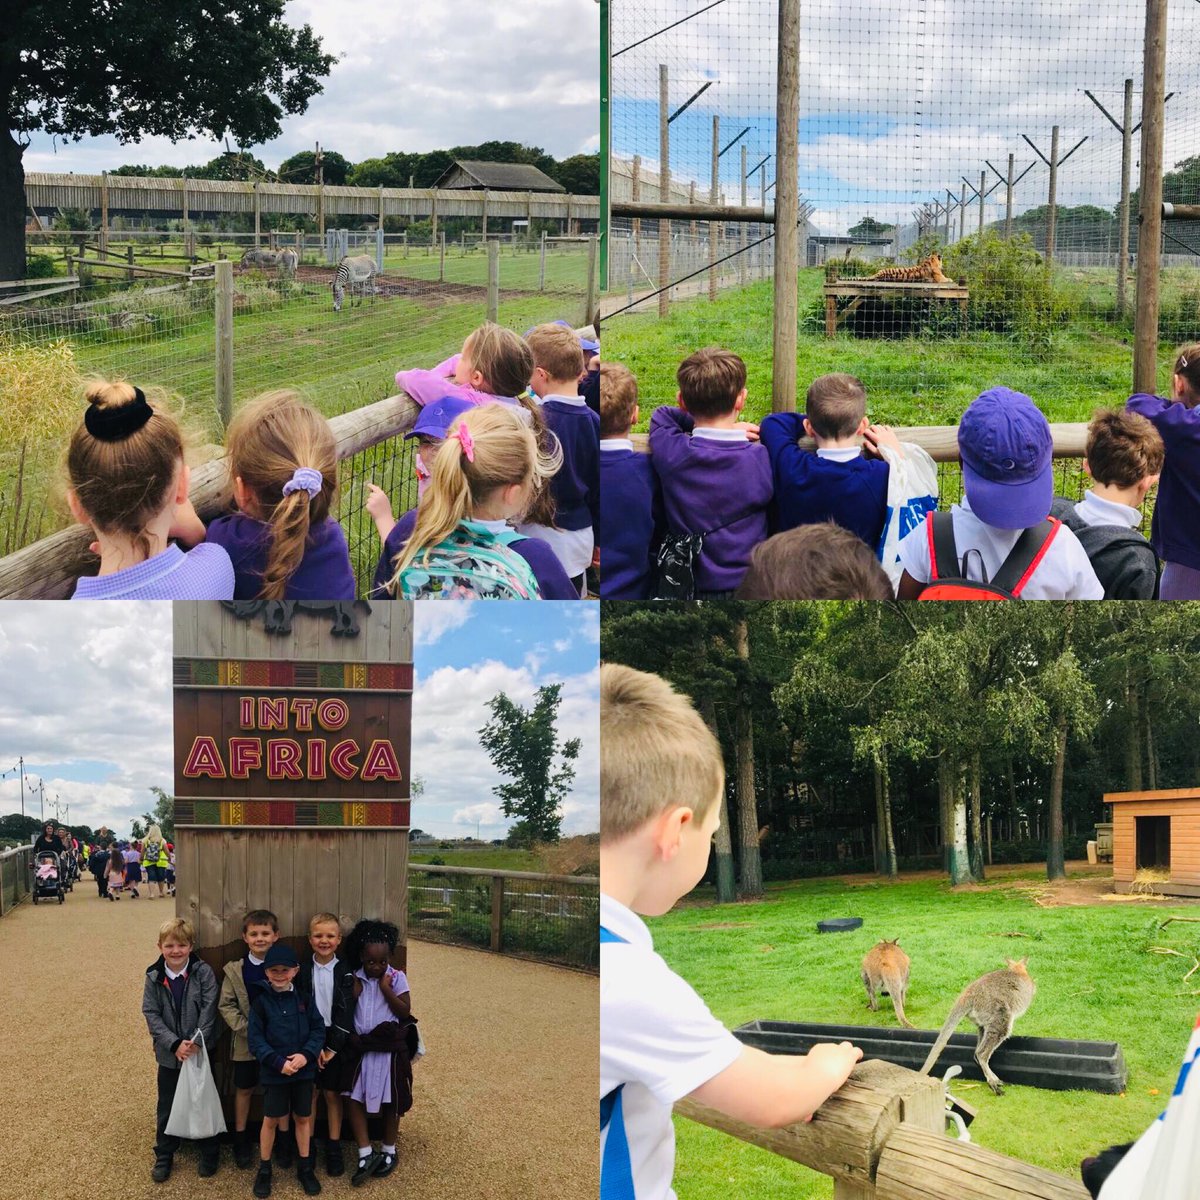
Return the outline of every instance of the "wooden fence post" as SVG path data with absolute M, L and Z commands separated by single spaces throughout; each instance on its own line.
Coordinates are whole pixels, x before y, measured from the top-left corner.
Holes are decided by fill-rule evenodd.
M 444 229 L 440 231 L 439 252 L 439 282 L 445 282 L 446 235 Z
M 215 391 L 216 405 L 223 429 L 227 428 L 232 418 L 233 400 L 233 286 L 232 263 L 227 259 L 215 263 Z
M 670 203 L 670 164 L 668 106 L 668 68 L 666 64 L 659 64 L 659 126 L 660 162 L 659 203 Z M 660 290 L 658 297 L 658 316 L 664 320 L 669 314 L 669 290 L 671 231 L 671 221 L 667 219 L 658 222 L 658 254 L 659 264 L 657 285 Z
M 710 192 L 710 202 L 714 205 L 718 203 L 719 179 L 719 162 L 720 118 L 718 113 L 712 116 L 712 138 Z M 709 256 L 709 267 L 708 294 L 710 302 L 716 301 L 718 289 L 716 263 L 718 255 L 717 245 L 719 225 L 718 221 L 710 221 L 708 226 Z
M 1131 173 L 1132 131 L 1132 98 L 1133 78 L 1126 78 L 1124 85 L 1124 101 L 1122 135 L 1122 184 L 1119 223 L 1120 227 L 1117 266 L 1116 302 L 1118 314 L 1124 316 L 1127 310 L 1128 254 L 1129 236 L 1130 204 L 1129 189 Z
M 498 953 L 502 950 L 503 942 L 503 915 L 504 875 L 495 873 L 492 877 L 491 888 L 491 912 L 490 945 L 491 950 Z
M 1056 225 L 1057 184 L 1059 125 L 1054 125 L 1052 129 L 1047 219 L 1046 240 L 1046 260 L 1048 269 L 1052 266 L 1055 252 Z
M 108 177 L 107 172 L 102 172 L 101 179 L 101 224 L 99 234 L 99 247 L 102 254 L 108 249 L 109 216 Z
M 595 321 L 598 305 L 597 285 L 598 279 L 598 257 L 599 241 L 597 237 L 593 237 L 589 240 L 587 254 L 587 280 L 584 310 L 580 325 L 587 325 Z
M 799 248 L 798 147 L 796 135 L 799 119 L 800 0 L 780 0 L 778 19 L 776 142 L 776 170 L 773 352 L 772 373 L 772 411 L 794 413 L 796 406 L 797 359 L 798 261 Z
M 546 265 L 547 236 L 547 232 L 544 228 L 541 233 L 540 242 L 539 286 L 539 291 L 544 293 L 545 287 Z
M 499 315 L 500 247 L 498 241 L 490 240 L 486 242 L 488 279 L 487 284 L 487 320 L 498 323 Z

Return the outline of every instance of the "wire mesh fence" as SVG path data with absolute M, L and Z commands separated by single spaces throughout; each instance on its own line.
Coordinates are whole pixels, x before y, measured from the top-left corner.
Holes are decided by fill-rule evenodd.
M 69 524 L 58 465 L 81 414 L 80 383 L 86 376 L 125 377 L 143 387 L 160 387 L 177 399 L 200 461 L 217 455 L 224 434 L 217 397 L 217 290 L 208 265 L 227 258 L 235 263 L 232 308 L 233 408 L 265 390 L 295 387 L 326 416 L 348 413 L 394 393 L 397 370 L 433 366 L 458 351 L 467 335 L 491 315 L 518 332 L 556 318 L 584 324 L 595 261 L 594 238 L 505 237 L 493 256 L 479 237 L 448 242 L 399 234 L 347 234 L 334 250 L 377 255 L 383 264 L 368 287 L 347 293 L 340 311 L 334 311 L 331 285 L 336 263 L 327 242 L 310 235 L 262 236 L 263 251 L 296 250 L 297 261 L 240 265 L 254 235 L 110 232 L 102 248 L 92 232 L 43 235 L 31 261 L 48 259 L 54 272 L 0 296 L 0 489 L 0 555 L 9 554 Z M 416 502 L 410 444 L 394 437 L 345 463 L 341 509 L 361 584 L 370 580 L 379 540 L 362 508 L 368 481 L 388 489 L 398 515 Z
M 1086 420 L 1095 405 L 1120 403 L 1129 392 L 1135 294 L 1145 6 L 1118 0 L 965 0 L 952 6 L 925 0 L 901 6 L 815 0 L 800 7 L 798 389 L 826 370 L 849 370 L 867 383 L 871 418 L 897 424 L 952 423 L 978 391 L 1001 382 L 1030 393 L 1052 420 Z M 682 356 L 704 344 L 723 344 L 747 357 L 751 378 L 749 417 L 769 410 L 771 363 L 759 331 L 771 328 L 778 50 L 776 0 L 615 0 L 611 6 L 612 220 L 605 357 L 637 363 L 643 394 L 656 399 L 674 395 L 673 370 Z M 1196 60 L 1200 8 L 1173 4 L 1168 15 L 1163 199 L 1186 204 L 1200 199 L 1200 157 L 1194 154 L 1200 115 Z M 1159 288 L 1162 356 L 1200 331 L 1200 226 L 1170 219 L 1164 223 Z M 765 221 L 620 215 L 623 202 L 732 206 Z
M 0 916 L 4 915 L 29 895 L 30 891 L 32 846 L 23 846 L 8 850 L 0 851 Z
M 590 876 L 566 876 L 409 864 L 408 930 L 412 936 L 428 940 L 487 948 L 504 953 L 558 963 L 594 972 L 599 970 L 599 880 Z

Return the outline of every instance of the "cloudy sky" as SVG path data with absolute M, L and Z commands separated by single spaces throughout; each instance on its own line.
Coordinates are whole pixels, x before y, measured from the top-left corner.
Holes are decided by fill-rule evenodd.
M 271 169 L 296 152 L 320 145 L 355 161 L 393 151 L 416 152 L 493 140 L 514 140 L 537 145 L 558 158 L 598 150 L 598 5 L 595 0 L 525 0 L 513 6 L 478 0 L 408 0 L 402 5 L 381 4 L 374 0 L 292 0 L 285 7 L 289 23 L 311 25 L 328 51 L 339 56 L 321 94 L 313 99 L 306 113 L 284 120 L 282 135 L 268 145 L 250 148 Z M 197 140 L 175 144 L 157 138 L 122 146 L 110 137 L 67 143 L 38 134 L 23 157 L 26 171 L 97 172 L 126 162 L 181 166 L 205 162 L 224 150 L 222 143 Z
M 412 769 L 425 780 L 425 795 L 412 806 L 412 826 L 443 836 L 477 836 L 485 839 L 501 837 L 512 822 L 502 815 L 492 788 L 500 781 L 479 742 L 478 731 L 491 716 L 486 703 L 501 691 L 526 708 L 534 704 L 538 687 L 557 682 L 563 685 L 558 725 L 561 740 L 579 737 L 583 742 L 572 794 L 563 806 L 565 835 L 598 830 L 598 686 L 599 606 L 581 603 L 475 604 L 424 603 L 417 606 Z
M 12 769 L 23 756 L 26 775 L 25 814 L 41 816 L 37 781 L 44 781 L 45 798 L 59 797 L 63 821 L 78 821 L 97 828 L 102 822 L 127 835 L 131 821 L 153 806 L 152 786 L 173 790 L 171 663 L 171 605 L 159 603 L 59 603 L 7 601 L 0 605 L 0 744 L 0 813 L 20 812 L 20 780 Z M 49 803 L 45 815 L 55 815 Z
M 1124 78 L 1135 79 L 1134 121 L 1139 117 L 1144 6 L 1124 0 L 915 0 L 899 5 L 887 0 L 806 0 L 801 12 L 800 191 L 816 208 L 814 222 L 825 233 L 841 232 L 866 213 L 886 221 L 909 220 L 912 207 L 950 187 L 958 197 L 964 175 L 976 185 L 987 158 L 1003 172 L 1011 151 L 1018 171 L 1038 161 L 1016 193 L 1016 211 L 1047 202 L 1048 171 L 1021 136 L 1024 132 L 1049 156 L 1052 125 L 1060 125 L 1060 155 L 1088 139 L 1060 171 L 1058 203 L 1114 205 L 1119 197 L 1121 137 L 1083 92 L 1090 89 L 1119 122 Z M 776 4 L 769 0 L 721 0 L 707 12 L 701 0 L 613 0 L 613 151 L 624 158 L 642 154 L 644 171 L 657 178 L 659 63 L 669 67 L 669 111 L 674 112 L 704 84 L 712 85 L 670 126 L 672 171 L 709 188 L 713 115 L 721 117 L 721 147 L 743 131 L 751 170 L 775 149 Z M 1166 106 L 1166 165 L 1200 150 L 1200 3 L 1170 5 L 1166 88 L 1177 93 Z M 721 188 L 732 201 L 740 189 L 740 146 L 733 146 L 721 159 Z M 986 220 L 1003 217 L 1003 187 L 989 198 Z M 689 15 L 692 19 L 635 47 L 637 42 Z M 772 157 L 766 163 L 768 188 L 775 175 Z M 749 202 L 759 202 L 755 176 Z M 968 229 L 978 210 L 968 209 Z

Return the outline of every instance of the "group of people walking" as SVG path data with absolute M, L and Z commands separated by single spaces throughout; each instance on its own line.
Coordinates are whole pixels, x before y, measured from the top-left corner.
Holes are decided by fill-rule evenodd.
M 86 867 L 91 873 L 97 885 L 99 898 L 114 902 L 119 900 L 124 891 L 132 898 L 140 898 L 143 887 L 148 899 L 163 898 L 175 895 L 174 847 L 163 836 L 159 825 L 153 824 L 143 839 L 119 840 L 102 827 L 98 834 L 96 844 L 86 848 Z

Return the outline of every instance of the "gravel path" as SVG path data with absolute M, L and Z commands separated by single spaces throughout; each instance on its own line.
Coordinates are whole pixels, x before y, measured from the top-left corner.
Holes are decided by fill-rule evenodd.
M 5 1200 L 79 1197 L 88 1200 L 139 1200 L 143 1197 L 207 1200 L 251 1196 L 252 1172 L 237 1171 L 226 1148 L 218 1176 L 203 1181 L 195 1175 L 195 1156 L 180 1153 L 172 1179 L 160 1186 L 151 1182 L 155 1092 L 154 1061 L 140 1005 L 144 970 L 156 956 L 157 926 L 174 912 L 171 904 L 143 899 L 101 903 L 88 876 L 62 904 L 24 904 L 0 921 L 0 1191 Z M 580 1200 L 598 1195 L 597 1112 L 598 981 L 590 976 L 473 951 L 411 941 L 408 963 L 415 1008 L 430 1052 L 415 1068 L 415 1108 L 400 1121 L 400 1167 L 392 1177 L 351 1190 L 348 1176 L 330 1181 L 318 1170 L 326 1195 L 393 1196 L 413 1200 Z M 275 1196 L 303 1196 L 293 1173 L 276 1170 Z M 120 1071 L 125 1087 L 109 1082 Z

